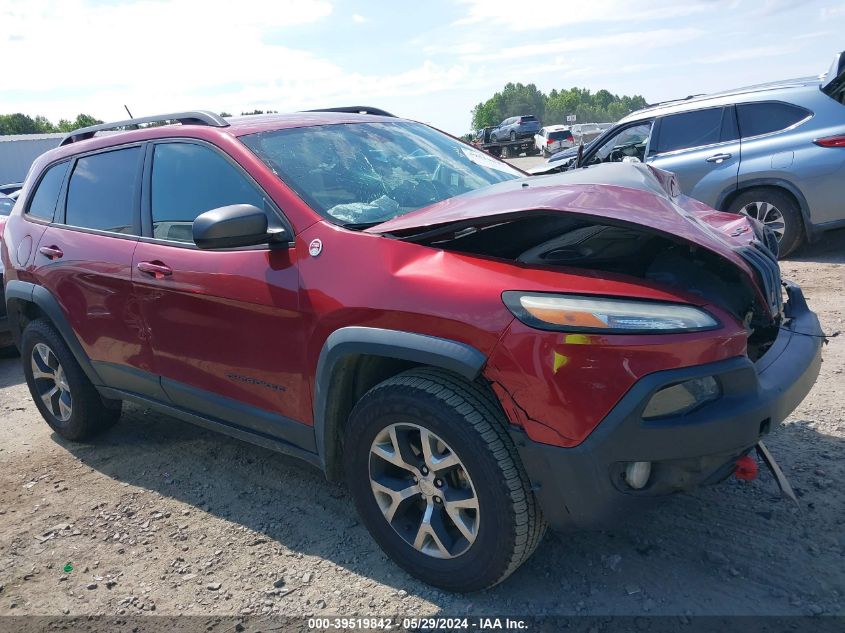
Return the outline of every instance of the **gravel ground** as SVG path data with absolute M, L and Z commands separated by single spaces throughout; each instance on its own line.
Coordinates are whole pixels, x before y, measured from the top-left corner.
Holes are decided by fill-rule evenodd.
M 30 401 L 17 357 L 0 361 L 0 614 L 88 615 L 177 614 L 492 614 L 845 614 L 845 466 L 844 335 L 827 346 L 821 376 L 812 393 L 768 443 L 799 495 L 800 507 L 779 498 L 770 475 L 746 484 L 733 479 L 719 486 L 671 498 L 656 511 L 631 517 L 614 532 L 549 535 L 533 558 L 500 587 L 474 595 L 449 595 L 418 583 L 388 561 L 361 526 L 344 489 L 326 482 L 319 473 L 286 457 L 190 426 L 135 406 L 127 406 L 122 422 L 92 444 L 72 444 L 53 435 Z M 785 275 L 800 282 L 828 332 L 845 329 L 845 232 L 839 232 L 784 265 Z

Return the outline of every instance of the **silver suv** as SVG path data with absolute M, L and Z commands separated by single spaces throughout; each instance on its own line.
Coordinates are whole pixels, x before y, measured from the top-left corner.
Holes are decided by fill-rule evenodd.
M 606 162 L 642 161 L 676 174 L 684 193 L 717 209 L 751 216 L 767 224 L 778 237 L 781 257 L 825 230 L 845 225 L 845 53 L 841 53 L 826 75 L 754 86 L 715 94 L 694 96 L 645 108 L 629 115 L 584 149 L 580 162 L 570 151 L 568 156 L 552 156 L 548 163 L 530 171 L 537 174 Z

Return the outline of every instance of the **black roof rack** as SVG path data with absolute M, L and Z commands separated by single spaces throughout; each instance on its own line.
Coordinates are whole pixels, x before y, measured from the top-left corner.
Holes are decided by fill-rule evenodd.
M 311 110 L 307 110 L 304 112 L 334 112 L 356 114 L 361 114 L 381 116 L 396 118 L 396 115 L 393 114 L 381 109 L 368 106 L 342 106 L 344 107 L 321 108 Z
M 143 117 L 96 125 L 78 129 L 71 132 L 64 138 L 60 144 L 62 146 L 75 142 L 92 138 L 97 132 L 111 130 L 118 128 L 149 123 L 161 123 L 171 121 L 175 121 L 182 124 L 203 125 L 217 127 L 228 127 L 229 123 L 217 114 L 207 111 L 188 111 Z
M 643 109 L 647 108 L 651 108 L 675 103 L 679 103 L 707 95 L 706 93 L 700 93 L 696 94 L 692 94 L 682 98 L 674 99 L 656 103 L 652 104 L 647 104 Z

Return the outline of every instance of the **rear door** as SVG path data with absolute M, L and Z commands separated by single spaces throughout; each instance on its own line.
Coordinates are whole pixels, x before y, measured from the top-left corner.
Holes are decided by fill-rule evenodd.
M 682 192 L 711 206 L 715 206 L 724 193 L 736 187 L 740 163 L 740 143 L 734 106 L 720 106 L 664 116 L 657 120 L 650 145 L 647 161 L 657 167 L 675 173 L 680 183 Z
M 157 380 L 152 377 L 151 356 L 139 308 L 132 289 L 132 259 L 140 231 L 139 196 L 144 145 L 133 145 L 84 155 L 71 162 L 69 177 L 58 201 L 55 219 L 41 237 L 34 260 L 37 280 L 56 298 L 67 320 L 97 372 L 108 386 L 151 395 L 158 393 Z
M 233 204 L 253 204 L 280 219 L 279 211 L 249 175 L 221 150 L 200 141 L 175 140 L 152 143 L 145 170 L 143 200 L 144 235 L 134 254 L 133 269 L 135 285 L 149 330 L 156 371 L 170 400 L 179 407 L 270 435 L 279 436 L 305 448 L 314 448 L 311 428 L 291 420 L 310 420 L 310 404 L 303 374 L 304 336 L 298 301 L 299 284 L 294 249 L 263 246 L 221 250 L 199 250 L 192 241 L 193 219 L 207 210 Z

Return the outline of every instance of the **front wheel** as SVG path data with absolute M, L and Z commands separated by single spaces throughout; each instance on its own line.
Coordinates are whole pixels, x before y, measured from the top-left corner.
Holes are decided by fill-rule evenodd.
M 493 397 L 482 388 L 448 372 L 432 369 L 415 369 L 386 380 L 369 391 L 354 408 L 345 433 L 344 458 L 347 481 L 360 516 L 377 543 L 402 568 L 423 581 L 446 590 L 464 592 L 485 589 L 503 581 L 531 555 L 543 536 L 545 524 L 514 446 L 506 430 L 506 422 Z
M 511 131 L 509 137 L 511 141 L 515 141 L 517 137 L 516 138 L 516 133 L 513 131 Z
M 804 229 L 799 207 L 791 196 L 775 189 L 765 188 L 753 188 L 739 194 L 732 202 L 728 209 L 730 212 L 745 215 L 759 221 L 773 232 L 778 242 L 779 257 L 785 257 L 799 247 L 804 239 Z

